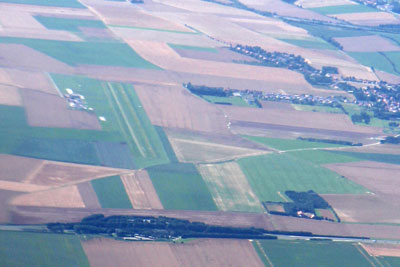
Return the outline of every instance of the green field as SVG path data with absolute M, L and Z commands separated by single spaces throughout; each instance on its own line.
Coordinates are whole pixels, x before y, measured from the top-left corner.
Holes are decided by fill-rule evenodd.
M 254 104 L 250 104 L 244 100 L 240 97 L 233 97 L 235 96 L 229 97 L 220 97 L 216 96 L 202 95 L 201 97 L 207 101 L 211 103 L 218 104 L 232 105 L 236 106 L 253 107 L 258 107 Z
M 22 232 L 0 231 L 0 266 L 32 266 L 49 267 L 58 266 L 65 267 L 69 266 L 73 267 L 80 266 L 89 266 L 89 262 L 81 245 L 80 241 L 76 235 L 69 235 L 37 233 Z
M 252 242 L 261 260 L 264 262 L 265 266 L 278 266 L 287 267 L 296 266 L 330 266 L 334 267 L 339 266 L 383 266 L 378 263 L 379 261 L 377 258 L 371 257 L 368 254 L 362 247 L 357 244 L 344 242 L 320 241 L 306 241 L 261 240 Z
M 288 190 L 301 191 L 313 190 L 317 193 L 324 194 L 358 194 L 367 192 L 364 188 L 342 177 L 334 172 L 320 166 L 303 158 L 294 156 L 290 153 L 283 154 L 273 154 L 239 159 L 238 162 L 243 172 L 246 176 L 253 190 L 261 201 L 287 201 L 283 193 Z
M 255 136 L 251 136 L 243 135 L 243 137 L 251 141 L 259 143 L 272 148 L 285 151 L 286 150 L 304 149 L 311 148 L 318 148 L 335 147 L 344 146 L 342 145 L 333 144 L 318 142 L 311 142 L 302 140 L 292 139 L 285 139 L 271 138 Z
M 120 177 L 118 176 L 113 176 L 94 180 L 91 181 L 93 188 L 96 193 L 97 197 L 102 208 L 112 208 L 129 209 L 133 208 Z
M 161 69 L 145 60 L 141 57 L 125 43 L 103 42 L 79 42 L 61 41 L 36 39 L 5 37 L 0 37 L 0 43 L 22 44 L 45 54 L 69 65 L 74 66 L 81 64 L 96 65 L 115 66 L 150 69 Z
M 278 39 L 280 40 L 290 44 L 292 44 L 300 47 L 314 49 L 324 49 L 335 50 L 338 49 L 329 43 L 322 40 L 312 40 L 292 39 Z
M 335 14 L 346 14 L 355 13 L 376 12 L 380 12 L 380 10 L 364 5 L 360 4 L 355 4 L 357 5 L 345 5 L 329 6 L 313 8 L 310 8 L 310 10 L 326 15 Z
M 185 163 L 175 163 L 173 164 L 163 165 L 147 168 L 150 177 L 164 208 L 172 210 L 203 210 L 216 211 L 217 209 L 216 205 L 213 200 L 212 196 L 205 183 L 195 166 L 193 164 Z
M 98 20 L 94 20 L 78 19 L 74 18 L 74 19 L 67 18 L 51 17 L 38 15 L 33 17 L 35 18 L 35 19 L 48 29 L 55 30 L 62 30 L 74 32 L 80 32 L 80 31 L 79 27 L 100 28 L 106 28 L 106 27 L 102 21 Z
M 303 111 L 316 112 L 331 113 L 340 114 L 344 112 L 340 109 L 341 108 L 326 106 L 306 105 L 295 104 L 292 104 L 292 105 L 296 110 Z
M 339 163 L 344 163 L 351 162 L 360 161 L 360 160 L 356 158 L 349 155 L 334 153 L 330 151 L 316 150 L 306 150 L 302 151 L 295 151 L 287 152 L 288 155 L 291 155 L 302 159 L 318 165 L 328 164 Z
M 76 8 L 86 8 L 76 0 L 56 0 L 58 1 L 50 0 L 0 0 L 1 3 L 5 3 L 24 4 L 30 5 L 47 6 L 65 7 Z
M 364 160 L 380 162 L 391 164 L 400 164 L 400 155 L 390 154 L 367 153 L 352 152 L 338 151 L 331 151 L 330 153 L 336 156 L 341 157 L 345 156 L 346 157 L 351 157 L 356 158 L 359 160 Z
M 138 168 L 167 163 L 169 162 L 168 156 L 164 149 L 163 143 L 159 135 L 147 116 L 132 86 L 128 84 L 102 82 L 95 80 L 82 77 L 59 75 L 53 74 L 52 78 L 59 88 L 64 92 L 66 88 L 71 88 L 76 92 L 84 95 L 89 106 L 94 108 L 95 113 L 106 118 L 106 122 L 101 122 L 103 131 L 118 133 L 122 142 L 127 144 L 134 158 L 133 161 Z
M 347 52 L 350 56 L 357 60 L 357 61 L 363 65 L 370 67 L 383 71 L 397 75 L 399 74 L 395 70 L 392 62 L 396 62 L 393 60 L 397 59 L 397 53 L 393 51 L 393 54 L 386 53 L 389 55 L 385 56 L 386 55 L 385 53 L 375 52 Z M 387 58 L 390 57 L 390 60 Z
M 206 47 L 192 46 L 185 45 L 171 44 L 169 43 L 168 45 L 173 49 L 178 49 L 191 50 L 204 52 L 217 53 L 218 53 L 218 50 L 214 48 L 210 47 Z

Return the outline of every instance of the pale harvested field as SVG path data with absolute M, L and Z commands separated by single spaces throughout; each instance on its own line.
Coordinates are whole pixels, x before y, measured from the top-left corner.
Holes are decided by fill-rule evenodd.
M 0 105 L 10 105 L 21 106 L 22 104 L 21 96 L 20 96 L 18 88 L 12 86 L 0 84 Z
M 31 184 L 55 186 L 59 185 L 79 183 L 80 182 L 87 181 L 102 177 L 110 176 L 126 172 L 126 170 L 116 169 L 111 168 L 77 164 L 56 162 L 44 161 L 35 171 L 25 178 L 24 182 Z
M 46 30 L 46 28 L 41 24 L 27 12 L 21 11 L 17 11 L 4 9 L 0 9 L 0 25 L 5 28 L 14 28 L 31 29 L 35 29 Z
M 44 162 L 41 160 L 29 158 L 14 156 L 12 155 L 0 154 L 0 180 L 16 182 L 22 181 L 28 177 L 32 172 L 40 168 Z
M 400 154 L 400 150 L 398 145 L 384 144 L 378 144 L 376 145 L 371 146 L 351 147 L 341 149 L 341 151 L 349 151 L 353 152 L 370 153 L 390 154 L 394 154 L 398 155 Z
M 392 244 L 361 244 L 362 247 L 367 251 L 369 255 L 376 257 L 382 256 L 393 257 L 400 257 L 400 245 Z
M 207 162 L 215 162 L 229 160 L 237 158 L 259 155 L 267 152 L 251 149 L 234 146 L 201 141 L 176 138 L 169 138 L 171 144 L 179 160 L 183 162 L 190 162 L 194 163 Z
M 183 45 L 193 46 L 214 47 L 220 45 L 219 43 L 208 38 L 203 35 L 198 35 L 182 33 L 148 30 L 131 28 L 115 27 L 111 26 L 110 29 L 115 35 L 127 41 L 143 41 L 150 42 L 156 40 L 162 43 L 169 43 Z
M 196 59 L 207 60 L 211 61 L 228 62 L 244 62 L 242 61 L 251 62 L 257 62 L 256 60 L 252 58 L 232 51 L 227 48 L 220 48 L 216 49 L 216 53 L 212 52 L 204 51 L 200 51 L 188 49 L 174 48 L 175 51 L 182 57 Z
M 331 21 L 333 20 L 310 10 L 302 9 L 294 5 L 289 4 L 281 1 L 269 0 L 240 0 L 240 2 L 248 6 L 256 9 L 261 11 L 265 11 L 273 13 L 277 13 L 278 15 L 285 16 L 301 18 L 308 19 L 314 19 L 324 21 Z
M 371 26 L 377 26 L 381 24 L 396 24 L 400 23 L 400 20 L 393 15 L 389 13 L 385 12 L 365 12 L 363 13 L 358 13 L 340 14 L 330 15 L 330 16 L 353 23 L 354 24 L 364 25 Z
M 294 107 L 289 103 L 278 102 L 270 101 L 260 101 L 262 108 L 272 109 L 276 109 L 284 111 L 289 110 L 294 110 Z
M 395 44 L 391 41 L 383 37 L 376 35 L 372 35 L 370 36 L 348 37 L 337 38 L 333 38 L 337 41 L 342 45 L 344 50 L 350 52 L 379 52 L 396 51 L 400 51 L 400 47 Z
M 193 32 L 184 26 L 156 16 L 143 10 L 137 9 L 134 4 L 127 3 L 116 5 L 115 2 L 105 2 L 99 3 L 97 0 L 97 3 L 91 2 L 88 4 L 99 13 L 105 24 L 129 26 L 133 27 L 146 28 L 175 31 Z
M 291 84 L 298 87 L 307 87 L 309 86 L 301 74 L 284 69 L 247 65 L 219 62 L 215 62 L 203 60 L 198 60 L 182 58 L 171 48 L 167 45 L 162 43 L 152 42 L 129 41 L 129 45 L 144 58 L 153 63 L 163 68 L 176 71 L 187 72 L 198 74 L 207 74 L 211 75 L 238 78 L 259 80 L 277 84 Z
M 113 35 L 111 31 L 107 29 L 97 28 L 83 27 L 79 27 L 79 29 L 86 37 L 93 38 L 97 38 L 112 39 L 113 37 Z
M 329 6 L 348 5 L 352 5 L 356 4 L 355 2 L 348 0 L 299 0 L 295 2 L 296 5 L 305 8 L 313 8 Z
M 264 210 L 259 200 L 252 190 L 245 176 L 236 162 L 228 162 L 230 163 L 216 164 L 203 164 L 196 166 L 206 183 L 219 210 L 226 211 L 262 212 Z
M 283 125 L 293 127 L 313 128 L 338 131 L 355 132 L 373 134 L 378 134 L 381 132 L 381 128 L 369 127 L 365 127 L 353 125 L 350 119 L 345 114 L 330 114 L 326 113 L 293 111 L 288 110 L 284 113 L 276 109 L 258 109 L 241 107 L 225 106 L 220 107 L 228 117 L 229 121 L 239 121 L 259 123 L 279 125 Z
M 48 76 L 44 72 L 39 72 L 15 69 L 3 69 L 6 74 L 10 77 L 8 82 L 3 82 L 20 88 L 27 88 L 32 89 L 46 93 L 53 94 L 58 94 L 57 90 L 52 84 Z
M 78 208 L 84 208 L 85 205 L 80 194 L 77 185 L 71 185 L 73 186 L 62 187 L 54 189 L 27 194 L 22 195 L 15 198 L 11 201 L 11 205 L 50 207 Z
M 53 58 L 46 55 L 26 46 L 18 44 L 0 44 L 0 66 L 4 67 L 25 69 L 32 70 L 53 72 L 60 73 L 65 73 L 72 72 L 73 68 Z
M 8 3 L 0 3 L 0 9 L 3 10 L 18 12 L 21 11 L 35 14 L 38 13 L 42 14 L 59 15 L 82 16 L 89 16 L 93 17 L 93 14 L 87 9 L 78 8 L 54 7 L 50 6 L 30 5 L 24 5 Z
M 181 86 L 171 86 L 167 87 L 157 86 L 147 86 L 137 85 L 135 89 L 150 119 L 153 124 L 165 127 L 183 128 L 196 131 L 201 131 L 219 133 L 228 133 L 226 121 L 222 112 L 214 106 L 192 95 Z
M 400 82 L 400 77 L 396 75 L 390 74 L 382 71 L 376 70 L 375 71 L 378 78 L 379 76 L 379 79 L 385 81 L 389 83 L 395 84 L 399 84 Z
M 350 76 L 356 77 L 359 79 L 363 79 L 375 81 L 379 81 L 378 77 L 375 75 L 371 69 L 371 68 L 365 66 L 362 66 L 358 67 L 342 67 L 338 68 L 339 70 L 339 74 L 345 77 L 352 77 Z
M 44 93 L 35 90 L 21 89 L 21 93 L 29 125 L 39 127 L 56 127 L 63 128 L 86 129 L 101 130 L 101 126 L 97 117 L 94 113 L 91 113 L 84 111 L 69 109 L 66 99 L 56 95 Z
M 0 181 L 0 189 L 2 190 L 6 190 L 18 192 L 32 192 L 44 190 L 49 189 L 49 187 L 45 186 L 29 184 L 17 182 L 7 181 Z
M 101 206 L 98 199 L 96 194 L 91 183 L 89 182 L 83 182 L 85 183 L 81 183 L 77 184 L 77 187 L 82 198 L 84 204 L 86 208 L 101 208 Z
M 163 207 L 150 179 L 150 178 L 145 170 L 141 170 L 134 173 L 127 174 L 121 175 L 121 179 L 123 183 L 129 198 L 134 209 L 163 209 Z
M 87 255 L 92 266 L 185 266 L 263 266 L 256 252 L 248 240 L 210 239 L 195 240 L 184 244 L 176 244 L 156 242 L 126 242 L 103 238 L 101 239 L 94 239 L 82 242 L 83 247 Z
M 38 39 L 52 40 L 67 41 L 83 41 L 81 38 L 74 34 L 66 31 L 54 30 L 47 30 L 49 29 L 44 30 L 32 28 L 25 29 L 21 28 L 5 28 L 1 29 L 0 27 L 0 36 L 11 37 L 29 38 Z

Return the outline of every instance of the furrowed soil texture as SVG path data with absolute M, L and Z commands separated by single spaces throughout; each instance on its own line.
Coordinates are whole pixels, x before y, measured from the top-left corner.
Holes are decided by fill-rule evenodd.
M 112 208 L 131 209 L 132 205 L 127 194 L 123 183 L 121 180 L 120 176 L 113 176 L 94 180 L 90 181 L 95 191 L 102 208 Z
M 266 266 L 349 266 L 376 266 L 376 261 L 370 257 L 367 254 L 359 244 L 347 243 L 316 241 L 286 241 L 274 240 L 275 241 L 262 240 L 258 241 L 253 241 L 253 245 Z
M 93 108 L 95 113 L 99 116 L 104 117 L 105 121 L 100 122 L 104 131 L 117 133 L 122 143 L 128 146 L 131 156 L 132 163 L 138 167 L 143 167 L 158 164 L 166 163 L 169 161 L 168 156 L 164 149 L 163 143 L 157 131 L 151 123 L 141 103 L 132 86 L 127 84 L 103 82 L 91 79 L 74 76 L 51 75 L 58 86 L 63 92 L 67 88 L 71 88 L 76 92 L 84 95 L 89 106 Z M 100 154 L 106 155 L 104 152 Z M 128 156 L 125 160 L 129 159 Z
M 198 169 L 209 188 L 215 202 L 220 210 L 225 211 L 261 212 L 265 211 L 264 210 L 260 202 L 252 190 L 245 176 L 236 162 L 228 162 L 230 163 L 216 164 L 204 164 L 198 165 Z
M 77 236 L 73 235 L 64 235 L 40 233 L 19 232 L 5 231 L 0 231 L 0 265 L 5 266 L 85 266 L 89 266 L 88 260 Z
M 202 178 L 202 177 L 194 165 L 189 163 L 175 163 L 173 164 L 154 166 L 147 169 L 149 175 L 164 208 L 172 210 L 209 210 L 213 211 L 218 209 L 210 192 Z
M 288 154 L 273 154 L 268 155 L 238 159 L 239 165 L 249 181 L 249 183 L 258 197 L 262 201 L 288 201 L 288 199 L 284 194 L 286 190 L 303 191 L 313 190 L 318 193 L 347 194 L 358 194 L 367 192 L 364 188 L 333 172 L 305 159 Z

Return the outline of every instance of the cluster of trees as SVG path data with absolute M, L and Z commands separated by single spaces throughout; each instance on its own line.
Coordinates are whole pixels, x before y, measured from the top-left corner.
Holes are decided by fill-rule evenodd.
M 340 140 L 326 139 L 308 138 L 299 137 L 296 139 L 301 140 L 313 142 L 317 142 L 326 143 L 342 145 L 351 146 L 361 146 L 364 144 L 360 143 L 353 143 L 349 141 Z
M 210 225 L 200 222 L 191 222 L 187 220 L 166 217 L 136 216 L 112 216 L 106 217 L 102 214 L 95 214 L 81 220 L 81 222 L 73 223 L 51 223 L 47 224 L 47 228 L 52 232 L 62 233 L 67 232 L 73 232 L 79 234 L 93 234 L 110 235 L 118 237 L 135 237 L 139 236 L 154 239 L 172 239 L 177 237 L 188 238 L 202 238 L 240 238 L 275 239 L 275 236 L 268 235 L 268 231 L 258 228 L 239 228 Z
M 194 85 L 189 82 L 190 83 L 184 84 L 182 85 L 194 94 L 201 96 L 204 95 L 216 96 L 223 97 L 227 97 L 232 95 L 226 90 L 222 87 L 210 87 L 202 85 Z
M 382 139 L 381 142 L 382 144 L 386 143 L 395 144 L 400 144 L 400 136 L 395 136 L 397 137 L 391 136 L 386 137 L 383 141 Z
M 284 193 L 293 201 L 291 202 L 265 202 L 263 206 L 268 206 L 265 204 L 281 204 L 284 208 L 284 212 L 272 211 L 267 210 L 270 214 L 281 215 L 286 216 L 299 217 L 298 212 L 307 213 L 314 216 L 306 216 L 307 218 L 319 220 L 328 220 L 332 221 L 332 219 L 324 218 L 326 217 L 316 216 L 316 212 L 315 209 L 327 209 L 331 208 L 329 204 L 320 196 L 316 193 L 314 191 L 310 190 L 306 192 L 298 192 L 289 190 Z
M 369 124 L 371 119 L 371 117 L 364 111 L 359 114 L 353 114 L 351 117 L 352 122 L 354 123 L 358 122 L 362 123 L 363 122 L 367 124 Z

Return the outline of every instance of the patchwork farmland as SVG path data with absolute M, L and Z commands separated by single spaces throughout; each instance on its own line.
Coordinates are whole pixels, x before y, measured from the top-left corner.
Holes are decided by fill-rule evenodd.
M 135 1 L 113 0 L 0 0 L 0 266 L 295 266 L 398 266 L 400 261 L 400 230 L 399 194 L 400 72 L 399 6 L 394 0 L 382 5 L 379 1 L 356 0 L 258 0 L 151 0 Z

